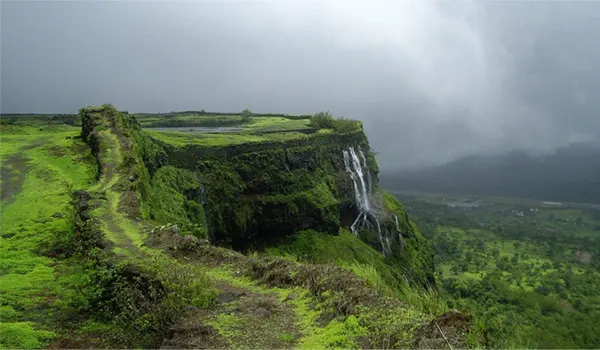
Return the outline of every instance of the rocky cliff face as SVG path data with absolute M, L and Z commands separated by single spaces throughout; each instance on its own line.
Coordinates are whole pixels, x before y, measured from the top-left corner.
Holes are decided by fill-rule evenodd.
M 403 279 L 420 284 L 433 283 L 433 253 L 429 245 L 408 218 L 401 204 L 378 186 L 378 167 L 362 129 L 347 133 L 317 133 L 304 138 L 285 141 L 253 143 L 223 146 L 177 145 L 167 144 L 146 135 L 132 116 L 122 114 L 120 125 L 133 144 L 131 157 L 135 172 L 131 174 L 132 184 L 139 194 L 143 214 L 157 223 L 177 223 L 193 233 L 210 239 L 213 243 L 226 245 L 238 250 L 256 249 L 276 245 L 283 239 L 294 235 L 303 230 L 311 229 L 325 234 L 336 235 L 343 229 L 352 230 L 353 234 L 384 255 L 387 261 L 402 270 Z M 87 124 L 94 124 L 92 120 L 83 120 L 84 132 Z
M 199 185 L 201 197 L 205 199 L 204 207 L 207 227 L 213 240 L 227 243 L 238 249 L 275 242 L 280 238 L 304 229 L 313 229 L 326 233 L 337 234 L 341 225 L 349 225 L 358 213 L 354 197 L 352 180 L 345 170 L 342 150 L 350 145 L 368 149 L 368 141 L 361 131 L 345 135 L 328 134 L 284 142 L 254 143 L 222 147 L 208 147 L 192 146 L 180 147 L 165 145 L 169 165 L 192 171 Z M 375 176 L 377 168 L 373 167 L 371 171 Z M 371 164 L 375 165 L 374 159 L 370 156 Z

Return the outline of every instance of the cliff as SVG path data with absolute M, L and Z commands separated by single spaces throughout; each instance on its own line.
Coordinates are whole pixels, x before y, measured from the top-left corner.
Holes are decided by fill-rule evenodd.
M 348 132 L 318 132 L 291 139 L 218 145 L 207 142 L 200 144 L 192 142 L 181 143 L 178 139 L 145 136 L 132 116 L 124 116 L 131 120 L 139 144 L 145 144 L 140 153 L 148 172 L 148 182 L 140 185 L 146 216 L 157 223 L 174 223 L 194 225 L 195 234 L 209 239 L 215 244 L 228 246 L 241 251 L 259 250 L 289 241 L 305 230 L 313 230 L 326 235 L 336 235 L 349 230 L 384 256 L 387 265 L 391 267 L 395 285 L 408 281 L 425 286 L 433 283 L 433 251 L 407 216 L 401 204 L 378 185 L 378 167 L 361 125 Z M 146 176 L 141 176 L 139 180 L 146 181 Z
M 2 253 L 10 258 L 1 284 L 0 348 L 430 348 L 474 346 L 469 317 L 449 311 L 447 306 L 431 286 L 431 250 L 407 217 L 401 204 L 377 185 L 377 166 L 359 122 L 329 119 L 324 113 L 319 124 L 302 116 L 254 115 L 250 118 L 215 114 L 130 115 L 108 105 L 80 109 L 81 127 L 48 124 L 42 119 L 30 125 L 2 127 L 2 139 L 9 145 L 0 152 L 10 160 L 2 166 L 2 174 L 11 174 L 1 185 L 11 190 L 8 199 L 2 198 Z M 160 122 L 161 118 L 178 118 L 189 124 L 215 125 L 234 120 L 239 127 L 226 133 L 142 129 L 141 124 Z
M 135 116 L 118 112 L 111 106 L 82 109 L 82 137 L 89 145 L 98 162 L 98 183 L 88 195 L 95 209 L 85 215 L 105 222 L 98 226 L 110 244 L 87 244 L 113 253 L 99 261 L 123 261 L 134 268 L 118 268 L 114 273 L 127 293 L 141 296 L 142 300 L 122 298 L 104 278 L 99 281 L 102 293 L 117 301 L 110 314 L 124 322 L 121 326 L 134 343 L 152 346 L 160 336 L 168 336 L 167 346 L 197 346 L 197 340 L 216 347 L 227 345 L 281 347 L 285 345 L 280 339 L 269 344 L 255 343 L 257 339 L 230 337 L 221 316 L 237 314 L 236 324 L 249 324 L 237 332 L 248 335 L 257 308 L 228 310 L 235 303 L 269 299 L 269 307 L 261 306 L 261 315 L 290 315 L 289 320 L 265 316 L 273 327 L 288 326 L 301 335 L 292 337 L 292 342 L 305 346 L 356 347 L 362 334 L 366 347 L 382 347 L 389 340 L 399 347 L 440 345 L 443 339 L 428 322 L 446 308 L 433 291 L 423 290 L 433 285 L 433 251 L 406 215 L 401 203 L 378 186 L 377 165 L 360 124 L 352 122 L 353 130 L 316 130 L 312 132 L 265 136 L 241 132 L 227 136 L 168 134 L 144 131 Z M 204 333 L 188 338 L 189 321 L 197 325 L 200 319 L 216 338 L 207 339 Z M 457 329 L 451 323 L 445 332 L 460 329 L 452 343 L 464 346 L 464 332 L 469 323 L 462 321 Z M 238 293 L 233 299 L 217 297 L 207 286 L 197 286 L 198 280 L 205 284 L 207 272 L 217 293 Z M 155 283 L 160 293 L 148 301 L 143 284 Z M 298 300 L 285 305 L 281 302 L 297 299 L 288 295 L 273 299 L 272 293 L 299 293 Z M 214 246 L 222 246 L 246 253 L 252 253 L 250 257 Z M 207 311 L 195 311 L 190 305 L 202 305 Z M 315 311 L 307 311 L 308 304 L 318 307 Z M 176 327 L 165 334 L 165 326 Z M 93 239 L 101 237 L 95 228 Z M 226 137 L 233 142 L 220 142 Z

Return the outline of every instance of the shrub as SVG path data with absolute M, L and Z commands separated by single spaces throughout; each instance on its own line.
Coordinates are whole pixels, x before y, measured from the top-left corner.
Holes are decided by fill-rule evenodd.
M 245 110 L 241 112 L 242 121 L 245 122 L 250 122 L 252 119 L 253 114 L 250 110 L 246 109 Z
M 309 125 L 316 128 L 323 129 L 332 129 L 339 133 L 345 133 L 352 132 L 357 130 L 361 128 L 361 123 L 358 121 L 344 118 L 336 119 L 328 112 L 321 112 L 317 113 L 311 117 Z
M 21 347 L 28 348 L 38 348 L 42 347 L 43 343 L 48 340 L 54 338 L 55 334 L 48 331 L 34 329 L 33 324 L 29 322 L 18 322 L 14 323 L 0 323 L 0 348 L 17 348 Z
M 327 112 L 320 112 L 313 115 L 310 120 L 310 124 L 309 125 L 314 127 L 317 128 L 333 128 L 334 121 L 333 117 L 329 111 L 325 111 Z
M 334 122 L 333 127 L 336 132 L 341 133 L 345 133 L 352 132 L 358 130 L 360 126 L 360 122 L 354 120 L 342 118 L 338 119 L 334 119 Z

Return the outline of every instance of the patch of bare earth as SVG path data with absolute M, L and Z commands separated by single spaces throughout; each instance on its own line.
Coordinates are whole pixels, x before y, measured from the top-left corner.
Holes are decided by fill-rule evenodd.
M 592 254 L 588 252 L 578 250 L 575 254 L 576 258 L 582 263 L 586 264 L 590 264 L 592 259 Z
M 0 167 L 0 177 L 2 181 L 0 183 L 0 200 L 7 202 L 4 204 L 9 204 L 13 202 L 17 194 L 21 191 L 27 169 L 27 160 L 20 152 L 7 158 Z
M 296 339 L 300 336 L 295 314 L 292 306 L 278 300 L 278 294 L 272 293 L 259 293 L 225 283 L 220 281 L 216 286 L 219 291 L 218 299 L 218 305 L 208 309 L 198 309 L 191 306 L 176 324 L 170 328 L 161 348 L 166 349 L 198 348 L 203 349 L 226 348 L 246 348 L 263 349 L 288 348 L 294 345 Z
M 456 310 L 452 310 L 447 312 L 419 329 L 416 334 L 417 341 L 414 348 L 421 349 L 446 349 L 467 348 L 466 340 L 469 327 L 470 318 L 466 315 Z

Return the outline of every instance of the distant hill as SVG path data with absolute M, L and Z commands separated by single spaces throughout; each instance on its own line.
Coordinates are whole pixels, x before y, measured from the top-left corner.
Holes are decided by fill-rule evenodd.
M 552 154 L 541 157 L 533 156 L 523 151 L 515 151 L 508 154 L 492 156 L 474 156 L 464 157 L 444 165 L 413 171 L 381 173 L 380 178 L 382 186 L 394 190 L 406 190 L 491 196 L 497 196 L 593 203 L 600 203 L 600 143 L 577 143 L 557 150 Z

